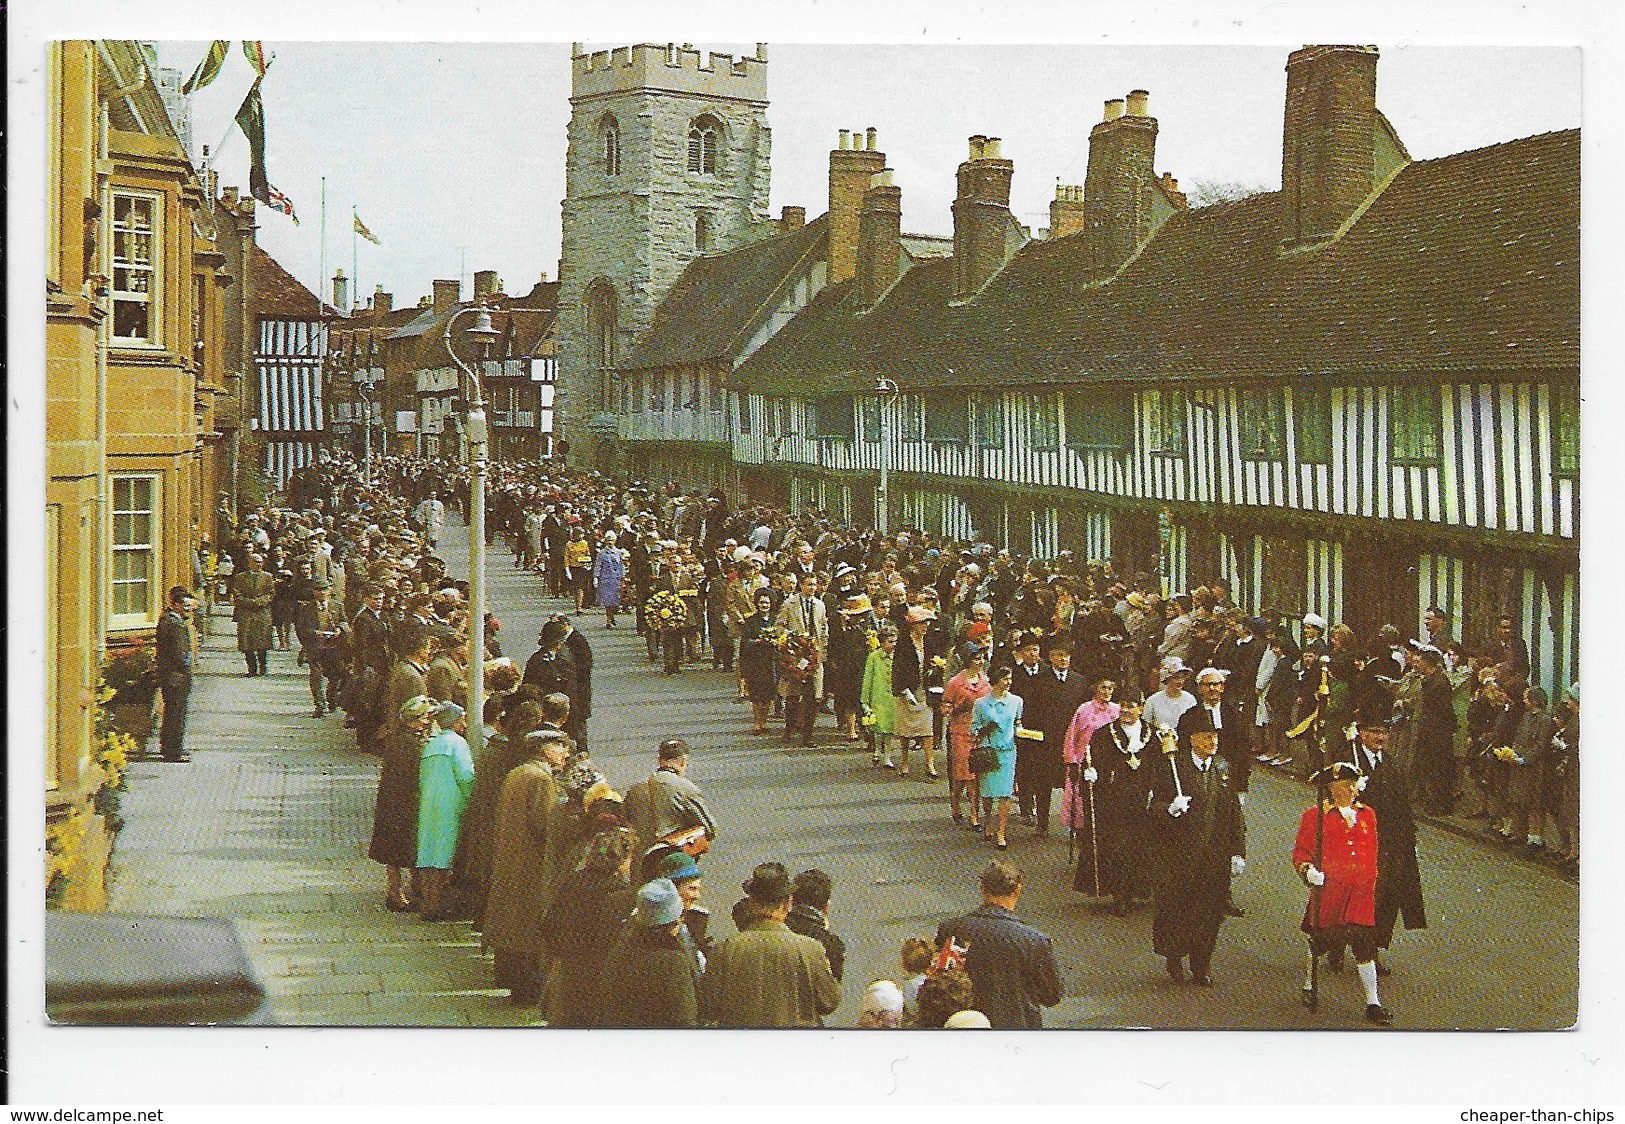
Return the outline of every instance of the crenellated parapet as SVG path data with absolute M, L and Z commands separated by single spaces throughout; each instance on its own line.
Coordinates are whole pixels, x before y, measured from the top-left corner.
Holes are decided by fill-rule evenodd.
M 588 52 L 578 43 L 572 45 L 572 101 L 648 88 L 685 94 L 767 102 L 767 69 L 766 44 L 757 44 L 755 54 L 738 58 L 728 53 L 703 51 L 688 44 L 638 44 Z

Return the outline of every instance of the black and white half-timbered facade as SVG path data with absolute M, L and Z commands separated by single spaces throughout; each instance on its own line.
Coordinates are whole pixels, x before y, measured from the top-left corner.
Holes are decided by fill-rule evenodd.
M 1579 132 L 1560 131 L 1430 160 L 1413 160 L 1375 103 L 1375 47 L 1306 47 L 1289 58 L 1281 191 L 1193 209 L 1154 165 L 1156 130 L 1144 90 L 1112 103 L 1092 131 L 1086 183 L 1058 188 L 1049 238 L 1029 240 L 1008 211 L 1013 167 L 992 138 L 974 137 L 958 175 L 953 256 L 913 258 L 898 231 L 899 189 L 877 168 L 860 198 L 854 272 L 831 280 L 749 349 L 734 349 L 722 407 L 731 473 L 746 494 L 872 521 L 883 459 L 889 476 L 888 522 L 957 538 L 983 537 L 1024 555 L 1111 558 L 1119 571 L 1159 573 L 1170 591 L 1226 575 L 1242 604 L 1294 616 L 1313 611 L 1369 637 L 1384 622 L 1416 635 L 1429 605 L 1446 609 L 1457 637 L 1483 644 L 1500 614 L 1512 614 L 1529 645 L 1534 681 L 1553 688 L 1577 678 L 1579 588 Z M 832 161 L 831 213 L 840 200 Z
M 280 490 L 295 470 L 315 462 L 328 441 L 324 377 L 328 324 L 336 314 L 256 244 L 252 270 L 257 334 L 255 342 L 256 402 L 255 429 L 263 442 L 267 483 Z

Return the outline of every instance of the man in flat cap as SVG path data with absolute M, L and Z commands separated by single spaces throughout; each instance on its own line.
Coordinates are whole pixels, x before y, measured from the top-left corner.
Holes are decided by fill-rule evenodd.
M 344 623 L 342 613 L 332 602 L 330 581 L 318 578 L 311 583 L 312 600 L 299 603 L 295 621 L 295 629 L 308 665 L 309 683 L 313 704 L 313 716 L 318 718 L 337 709 L 336 701 L 339 694 L 338 673 L 338 643 Z

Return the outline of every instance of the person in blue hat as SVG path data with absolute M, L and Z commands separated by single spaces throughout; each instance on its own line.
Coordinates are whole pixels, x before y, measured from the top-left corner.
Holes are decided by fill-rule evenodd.
M 699 977 L 690 954 L 684 949 L 679 935 L 683 927 L 683 900 L 676 886 L 667 878 L 657 878 L 638 889 L 636 908 L 606 960 L 598 992 L 596 1024 L 605 1027 L 692 1027 L 698 1024 L 697 990 Z

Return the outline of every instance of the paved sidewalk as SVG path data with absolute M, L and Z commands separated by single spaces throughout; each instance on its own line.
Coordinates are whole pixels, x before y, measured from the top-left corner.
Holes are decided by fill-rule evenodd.
M 491 984 L 491 966 L 466 922 L 426 923 L 413 914 L 392 914 L 383 909 L 384 870 L 366 857 L 379 769 L 377 759 L 360 753 L 338 716 L 312 719 L 305 668 L 295 666 L 296 651 L 272 652 L 269 677 L 246 679 L 229 616 L 216 615 L 205 643 L 189 711 L 189 765 L 147 760 L 133 764 L 114 861 L 112 909 L 121 912 L 229 918 L 237 923 L 250 959 L 270 993 L 276 1018 L 285 1025 L 525 1025 L 535 1014 L 515 1008 Z

